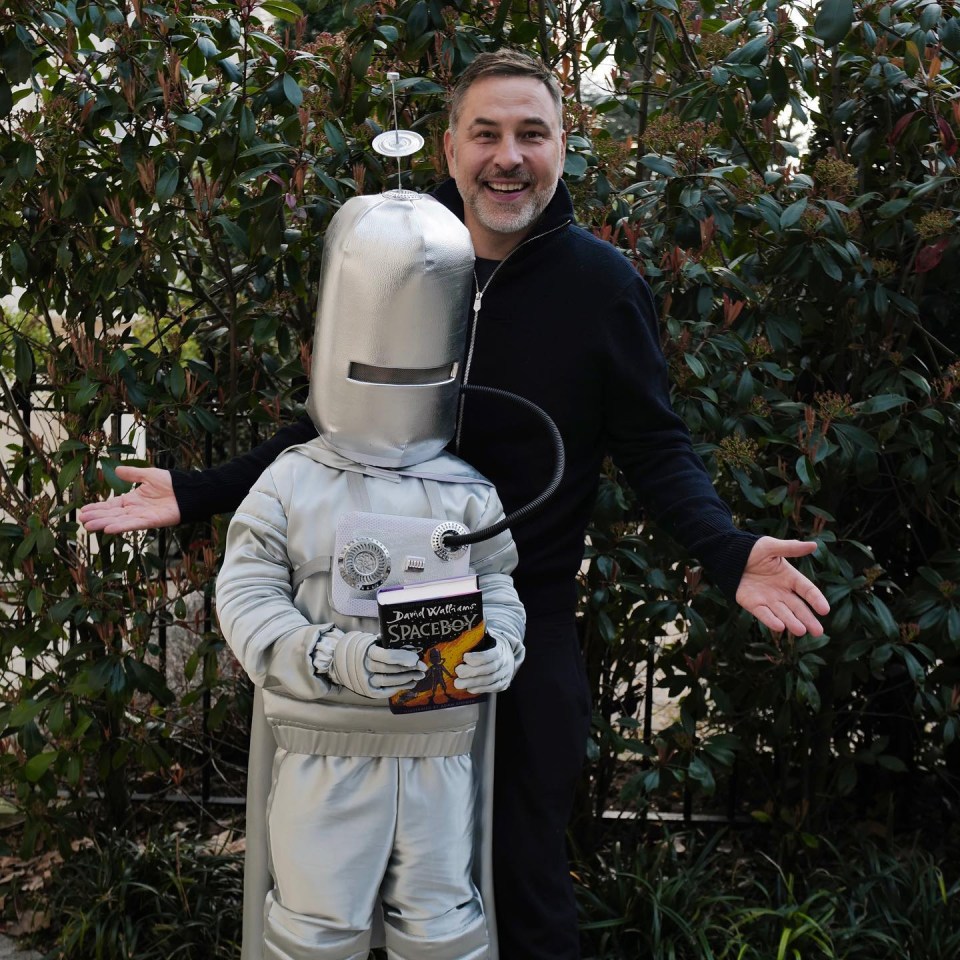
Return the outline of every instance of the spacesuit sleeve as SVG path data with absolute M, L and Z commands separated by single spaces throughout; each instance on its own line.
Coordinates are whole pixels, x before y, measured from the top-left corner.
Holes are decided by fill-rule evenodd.
M 525 652 L 523 644 L 526 616 L 510 575 L 518 562 L 517 548 L 508 529 L 490 539 L 471 546 L 471 566 L 478 576 L 478 583 L 482 592 L 485 624 L 488 634 L 508 642 L 518 666 L 522 662 Z M 480 521 L 471 525 L 474 530 L 491 525 L 504 518 L 504 512 L 496 492 L 491 490 Z
M 326 625 L 311 624 L 294 605 L 290 565 L 287 554 L 287 518 L 269 468 L 240 505 L 229 526 L 225 556 L 217 581 L 216 595 L 218 616 L 224 636 L 254 684 L 303 700 L 319 699 L 329 690 L 330 682 L 315 675 L 310 657 L 311 651 Z

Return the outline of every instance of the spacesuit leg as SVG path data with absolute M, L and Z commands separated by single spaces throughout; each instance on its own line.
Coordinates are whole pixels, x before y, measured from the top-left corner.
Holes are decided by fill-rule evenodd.
M 280 749 L 274 768 L 275 781 L 267 817 L 271 863 L 275 884 L 265 904 L 264 960 L 365 960 L 370 947 L 372 919 L 380 883 L 389 861 L 396 821 L 398 784 L 396 761 L 390 758 L 332 757 L 291 753 Z
M 471 875 L 473 853 L 475 794 L 470 755 L 448 757 L 407 758 L 399 760 L 400 782 L 397 828 L 393 852 L 381 892 L 384 909 L 386 948 L 390 960 L 488 960 L 489 939 L 481 901 Z
M 289 910 L 277 901 L 272 890 L 268 895 L 265 911 L 264 960 L 368 960 L 371 944 L 370 930 L 350 931 L 332 930 L 327 919 L 314 917 Z

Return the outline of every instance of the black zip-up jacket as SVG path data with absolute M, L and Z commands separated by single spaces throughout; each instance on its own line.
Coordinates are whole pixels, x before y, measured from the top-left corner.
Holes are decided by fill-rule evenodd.
M 558 425 L 566 450 L 566 469 L 559 488 L 540 513 L 512 529 L 521 559 L 513 578 L 530 617 L 574 610 L 575 577 L 582 560 L 585 529 L 596 494 L 603 457 L 609 453 L 628 479 L 647 512 L 703 563 L 711 577 L 728 596 L 733 597 L 756 536 L 734 528 L 729 510 L 717 494 L 692 446 L 688 431 L 670 405 L 666 364 L 660 346 L 656 311 L 649 287 L 617 249 L 574 224 L 570 196 L 563 181 L 529 237 L 495 268 L 484 287 L 480 307 L 471 326 L 465 377 L 471 383 L 496 387 L 522 395 L 543 408 Z M 535 498 L 549 482 L 553 465 L 552 445 L 540 420 L 509 403 L 468 394 L 454 451 L 493 481 L 508 513 Z M 184 522 L 235 509 L 265 467 L 286 447 L 315 438 L 314 425 L 304 416 L 249 453 L 222 466 L 199 472 L 173 471 L 174 490 Z M 434 195 L 463 220 L 463 203 L 451 179 L 439 187 Z

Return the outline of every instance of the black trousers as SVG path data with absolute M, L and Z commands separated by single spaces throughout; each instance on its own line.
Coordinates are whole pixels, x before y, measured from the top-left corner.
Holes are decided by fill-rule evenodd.
M 590 721 L 590 696 L 573 614 L 528 619 L 525 642 L 527 654 L 509 690 L 498 695 L 494 795 L 493 852 L 494 882 L 500 960 L 578 960 L 580 954 L 576 907 L 569 869 L 565 836 L 578 778 L 582 768 Z

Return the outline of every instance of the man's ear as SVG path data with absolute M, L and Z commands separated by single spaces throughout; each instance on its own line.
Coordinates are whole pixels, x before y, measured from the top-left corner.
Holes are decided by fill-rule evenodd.
M 557 176 L 558 180 L 562 178 L 564 169 L 566 153 L 566 130 L 561 129 L 559 141 L 560 145 L 560 152 Z
M 453 135 L 448 127 L 444 133 L 444 150 L 448 172 L 451 177 L 455 177 L 455 165 L 453 141 Z

